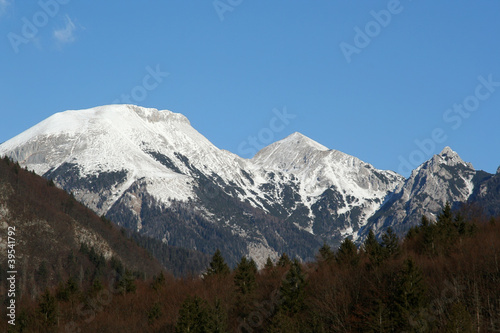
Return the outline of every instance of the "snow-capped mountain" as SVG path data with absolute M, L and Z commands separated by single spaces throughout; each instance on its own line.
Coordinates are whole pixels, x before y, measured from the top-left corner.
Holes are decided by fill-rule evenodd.
M 58 113 L 0 146 L 0 156 L 7 155 L 26 167 L 55 182 L 93 210 L 110 218 L 121 226 L 134 229 L 171 245 L 193 248 L 211 254 L 219 247 L 230 262 L 235 263 L 244 255 L 249 255 L 261 263 L 269 256 L 274 259 L 283 252 L 306 259 L 312 257 L 324 241 L 337 245 L 346 236 L 361 237 L 366 223 L 380 231 L 390 225 L 402 230 L 414 223 L 419 214 L 437 212 L 445 201 L 466 201 L 474 189 L 474 169 L 448 148 L 417 169 L 407 181 L 395 172 L 379 170 L 355 157 L 328 148 L 299 133 L 295 133 L 264 148 L 251 159 L 244 159 L 227 151 L 219 149 L 191 126 L 187 118 L 181 114 L 129 105 L 112 105 L 83 110 Z
M 127 105 L 125 106 L 107 106 L 77 111 L 68 111 L 56 114 L 11 140 L 1 146 L 0 154 L 6 154 L 38 173 L 49 178 L 54 178 L 66 189 L 72 191 L 75 196 L 100 214 L 105 213 L 123 194 L 133 183 L 141 179 L 145 179 L 148 192 L 161 201 L 167 202 L 169 198 L 185 201 L 194 196 L 192 179 L 187 176 L 190 170 L 185 164 L 179 161 L 179 156 L 189 156 L 190 161 L 199 166 L 206 174 L 215 173 L 226 179 L 236 180 L 242 177 L 239 172 L 244 161 L 233 154 L 216 148 L 204 137 L 191 127 L 189 121 L 183 115 L 170 112 Z
M 371 217 L 367 225 L 359 233 L 364 236 L 370 229 L 379 234 L 391 226 L 398 234 L 402 235 L 412 227 L 419 224 L 423 215 L 434 221 L 447 202 L 453 204 L 466 202 L 471 196 L 474 190 L 485 173 L 481 171 L 476 171 L 471 164 L 463 161 L 458 154 L 449 147 L 445 147 L 441 153 L 434 156 L 414 170 L 403 186 L 397 189 L 388 199 L 378 212 Z
M 295 201 L 295 205 L 287 205 L 293 208 L 288 212 L 291 217 L 296 218 L 295 222 L 310 232 L 329 239 L 336 238 L 341 239 L 345 235 L 350 235 L 357 231 L 380 206 L 383 202 L 385 197 L 404 181 L 403 177 L 394 172 L 377 170 L 373 166 L 354 157 L 336 150 L 331 150 L 299 133 L 294 133 L 286 138 L 270 145 L 257 153 L 251 161 L 269 172 L 273 172 L 288 180 L 288 184 L 295 189 L 295 194 L 300 200 Z M 300 216 L 296 213 L 298 207 L 304 207 L 307 215 Z M 276 195 L 274 201 L 286 206 Z

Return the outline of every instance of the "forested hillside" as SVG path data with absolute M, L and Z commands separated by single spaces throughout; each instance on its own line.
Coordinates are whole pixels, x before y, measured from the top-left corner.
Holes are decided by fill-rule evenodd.
M 336 252 L 326 245 L 319 249 L 315 262 L 301 263 L 283 253 L 277 262 L 268 261 L 264 269 L 258 271 L 254 262 L 244 257 L 232 272 L 218 250 L 214 255 L 203 277 L 178 279 L 161 274 L 151 279 L 130 281 L 129 286 L 106 283 L 97 288 L 77 285 L 66 292 L 70 285 L 50 289 L 43 295 L 35 299 L 23 299 L 21 323 L 15 327 L 30 331 L 113 332 L 492 332 L 500 330 L 500 219 L 482 217 L 479 209 L 469 206 L 453 213 L 448 204 L 434 222 L 423 217 L 421 225 L 412 229 L 404 239 L 400 240 L 389 229 L 378 242 L 372 232 L 359 249 L 347 238 Z

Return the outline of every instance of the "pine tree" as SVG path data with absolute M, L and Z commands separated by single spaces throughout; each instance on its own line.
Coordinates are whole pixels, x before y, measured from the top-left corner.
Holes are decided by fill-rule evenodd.
M 136 289 L 135 279 L 132 273 L 128 270 L 126 270 L 124 276 L 119 280 L 118 285 L 123 294 L 130 293 L 135 293 Z
M 447 223 L 451 224 L 452 222 L 453 215 L 451 210 L 451 206 L 449 202 L 446 202 L 445 206 L 442 211 L 438 216 L 437 222 L 439 223 L 443 223 L 443 224 Z
M 216 333 L 226 333 L 227 331 L 227 312 L 223 307 L 221 303 L 220 299 L 216 298 L 215 303 L 215 305 L 212 311 L 211 326 L 211 332 Z
M 204 275 L 205 277 L 216 276 L 220 275 L 221 276 L 227 276 L 230 272 L 229 266 L 226 263 L 219 249 L 217 249 L 213 256 L 206 273 Z
M 426 288 L 422 272 L 413 259 L 409 258 L 404 261 L 397 284 L 396 293 L 394 299 L 394 317 L 397 328 L 401 331 L 410 329 L 410 327 L 414 329 L 421 324 L 421 318 L 419 316 L 426 304 Z
M 162 314 L 161 307 L 159 302 L 157 302 L 153 304 L 153 305 L 148 311 L 147 313 L 148 319 L 149 324 L 152 325 L 156 320 L 160 318 Z
M 434 255 L 437 254 L 436 240 L 437 236 L 437 229 L 436 225 L 431 223 L 427 217 L 422 216 L 422 222 L 420 227 L 422 235 L 422 247 L 424 252 L 430 255 Z
M 279 259 L 277 263 L 277 266 L 282 267 L 286 267 L 290 265 L 292 263 L 290 259 L 286 253 L 283 253 L 281 257 Z
M 268 257 L 264 266 L 264 269 L 268 271 L 274 268 L 274 264 L 270 257 L 268 255 Z
M 366 328 L 370 332 L 374 332 L 380 333 L 385 332 L 389 332 L 392 324 L 391 319 L 391 313 L 388 305 L 378 298 L 373 300 L 372 305 L 367 317 L 368 317 L 366 322 L 362 323 L 362 327 Z
M 440 246 L 439 251 L 449 251 L 452 246 L 458 238 L 459 233 L 457 227 L 457 225 L 453 219 L 453 214 L 451 210 L 451 206 L 449 202 L 447 202 L 441 213 L 438 215 L 436 224 L 437 230 L 438 242 Z
M 327 262 L 331 260 L 335 257 L 334 253 L 331 249 L 331 248 L 328 244 L 324 243 L 322 247 L 319 250 L 319 260 Z
M 155 290 L 157 293 L 165 284 L 165 277 L 163 273 L 164 272 L 160 272 L 159 276 L 154 278 L 154 280 L 151 286 L 153 290 Z
M 286 275 L 284 280 L 280 288 L 281 302 L 281 307 L 285 312 L 290 313 L 297 313 L 304 309 L 305 305 L 305 293 L 306 281 L 305 276 L 302 271 L 302 267 L 298 260 L 295 259 Z
M 357 251 L 356 245 L 348 238 L 345 238 L 343 242 L 341 244 L 337 252 L 336 256 L 336 260 L 339 264 L 356 265 L 357 265 L 359 261 L 359 257 Z
M 364 249 L 369 258 L 372 265 L 377 266 L 382 262 L 382 247 L 378 241 L 377 240 L 373 231 L 374 230 L 370 230 L 368 235 L 364 243 Z
M 179 317 L 175 329 L 175 333 L 201 333 L 212 332 L 211 327 L 211 320 L 210 315 L 206 301 L 197 296 L 193 297 L 188 297 L 183 303 L 179 311 Z
M 393 257 L 397 257 L 400 253 L 401 251 L 398 238 L 391 227 L 389 227 L 386 232 L 382 235 L 382 241 L 381 245 L 383 249 L 384 257 L 389 258 Z
M 255 263 L 253 260 L 249 260 L 243 256 L 235 271 L 234 282 L 236 287 L 239 294 L 244 295 L 250 294 L 254 290 L 256 286 L 256 278 L 257 268 Z
M 38 305 L 38 312 L 41 318 L 42 323 L 44 328 L 49 331 L 56 325 L 57 321 L 57 306 L 55 297 L 47 290 L 41 295 Z

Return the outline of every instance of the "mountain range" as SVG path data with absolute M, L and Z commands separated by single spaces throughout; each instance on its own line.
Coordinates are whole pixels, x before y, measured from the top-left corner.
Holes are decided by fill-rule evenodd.
M 189 120 L 182 114 L 131 105 L 110 105 L 90 109 L 57 113 L 19 135 L 0 145 L 0 156 L 6 155 L 23 166 L 52 181 L 98 214 L 104 215 L 118 225 L 158 239 L 167 244 L 212 253 L 219 247 L 233 266 L 243 256 L 251 256 L 261 265 L 268 257 L 275 259 L 283 252 L 307 260 L 312 258 L 324 242 L 336 247 L 346 236 L 360 242 L 371 228 L 379 236 L 391 226 L 400 236 L 419 223 L 423 214 L 433 219 L 447 202 L 454 204 L 476 201 L 491 215 L 499 214 L 500 186 L 500 172 L 494 175 L 475 169 L 449 147 L 421 165 L 407 178 L 388 170 L 381 170 L 353 156 L 326 147 L 299 133 L 295 133 L 262 149 L 252 159 L 245 159 L 215 146 L 191 126 Z

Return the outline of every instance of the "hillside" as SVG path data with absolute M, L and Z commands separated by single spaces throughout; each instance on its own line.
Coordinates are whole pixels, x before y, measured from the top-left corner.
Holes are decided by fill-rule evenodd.
M 173 248 L 134 234 L 129 235 L 106 218 L 97 216 L 94 212 L 80 204 L 73 196 L 58 188 L 52 182 L 22 168 L 5 157 L 0 162 L 0 274 L 2 280 L 1 289 L 5 290 L 5 276 L 7 269 L 8 230 L 15 232 L 11 235 L 15 240 L 15 266 L 18 272 L 17 283 L 21 295 L 35 297 L 48 287 L 53 287 L 72 278 L 78 281 L 81 286 L 89 285 L 112 274 L 117 270 L 123 275 L 127 271 L 136 277 L 147 278 L 159 273 L 167 267 L 169 271 L 177 275 L 197 274 L 207 266 L 208 258 L 194 251 Z M 137 243 L 156 251 L 163 265 Z

